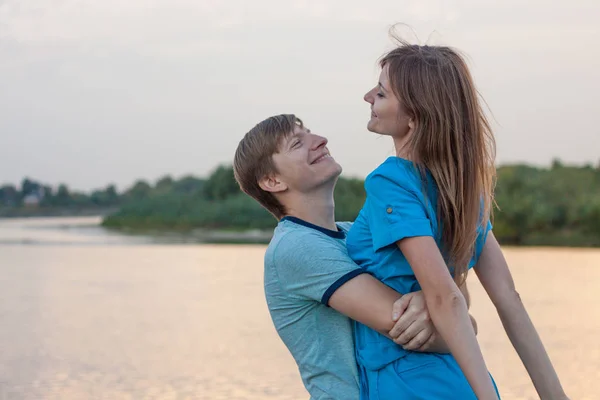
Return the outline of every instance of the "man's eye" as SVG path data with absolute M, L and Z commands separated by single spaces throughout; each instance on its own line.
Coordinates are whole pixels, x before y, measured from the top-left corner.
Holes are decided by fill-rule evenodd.
M 300 147 L 301 143 L 300 141 L 296 141 L 293 145 L 292 148 L 295 148 Z

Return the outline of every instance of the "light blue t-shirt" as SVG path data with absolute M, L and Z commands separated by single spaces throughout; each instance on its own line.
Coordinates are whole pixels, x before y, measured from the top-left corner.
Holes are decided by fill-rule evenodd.
M 365 179 L 366 201 L 348 234 L 347 243 L 348 253 L 355 262 L 385 284 L 400 293 L 410 293 L 421 289 L 410 265 L 396 244 L 397 241 L 410 237 L 425 236 L 433 236 L 441 249 L 441 229 L 438 225 L 436 206 L 438 198 L 436 185 L 431 175 L 427 173 L 425 183 L 419 171 L 411 161 L 396 157 L 390 157 Z M 355 322 L 355 337 L 357 349 L 357 360 L 360 365 L 371 370 L 377 370 L 392 362 L 405 356 L 407 351 L 376 331 L 362 324 Z M 492 227 L 489 223 L 484 230 L 481 226 L 469 268 L 474 266 L 483 248 L 487 234 Z
M 357 266 L 348 255 L 345 242 L 346 234 L 352 223 L 338 223 L 338 231 L 325 229 L 293 217 L 284 217 L 277 226 L 265 255 L 264 283 L 267 303 L 275 328 L 297 363 L 304 385 L 314 400 L 359 399 L 359 387 L 351 320 L 327 305 L 332 294 L 345 283 L 365 271 Z

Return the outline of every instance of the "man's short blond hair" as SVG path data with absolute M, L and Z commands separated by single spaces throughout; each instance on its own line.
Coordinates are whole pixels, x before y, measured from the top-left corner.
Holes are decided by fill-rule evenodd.
M 293 133 L 296 126 L 304 127 L 302 121 L 293 114 L 283 114 L 268 118 L 259 123 L 246 134 L 240 142 L 235 153 L 233 165 L 235 178 L 243 192 L 252 197 L 279 220 L 287 214 L 285 208 L 272 193 L 263 190 L 258 182 L 265 177 L 277 172 L 273 159 L 273 155 L 278 152 L 281 144 L 284 139 Z

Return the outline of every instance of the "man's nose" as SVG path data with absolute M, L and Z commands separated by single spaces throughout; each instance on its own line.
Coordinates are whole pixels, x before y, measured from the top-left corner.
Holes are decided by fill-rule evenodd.
M 315 150 L 326 145 L 327 145 L 328 141 L 325 137 L 317 135 L 312 135 L 314 136 L 313 140 L 313 144 L 312 149 Z

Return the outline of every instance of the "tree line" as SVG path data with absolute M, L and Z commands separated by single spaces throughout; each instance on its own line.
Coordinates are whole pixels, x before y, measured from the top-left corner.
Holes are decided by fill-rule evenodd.
M 26 200 L 38 196 L 40 209 L 52 209 L 58 207 L 69 209 L 92 207 L 117 209 L 103 220 L 103 225 L 110 228 L 136 230 L 174 230 L 185 231 L 200 228 L 206 229 L 240 231 L 251 229 L 272 229 L 276 224 L 275 219 L 254 201 L 240 191 L 234 179 L 231 166 L 221 165 L 206 178 L 188 176 L 178 179 L 166 176 L 152 184 L 140 179 L 121 194 L 111 185 L 87 194 L 69 190 L 65 185 L 53 188 L 28 179 L 23 180 L 20 188 L 8 184 L 0 188 L 0 216 L 11 210 L 27 208 Z M 493 221 L 495 234 L 503 244 L 530 245 L 600 246 L 600 167 L 564 165 L 556 159 L 548 169 L 521 164 L 498 167 L 496 191 L 496 204 Z M 335 192 L 336 220 L 354 220 L 365 200 L 364 180 L 340 177 Z
M 541 168 L 522 164 L 502 166 L 498 168 L 496 191 L 496 204 L 493 220 L 495 234 L 504 244 L 525 245 L 600 246 L 600 167 L 564 165 L 556 159 L 550 168 Z M 151 229 L 175 229 L 182 230 L 198 228 L 233 230 L 258 229 L 272 229 L 276 223 L 273 217 L 254 201 L 240 191 L 233 177 L 232 167 L 220 166 L 206 179 L 187 191 L 182 191 L 180 181 L 172 181 L 170 185 L 157 185 L 149 190 L 148 196 L 138 201 L 125 204 L 119 211 L 105 219 L 104 224 L 109 227 Z M 364 180 L 340 177 L 335 192 L 336 220 L 354 220 L 365 200 Z

